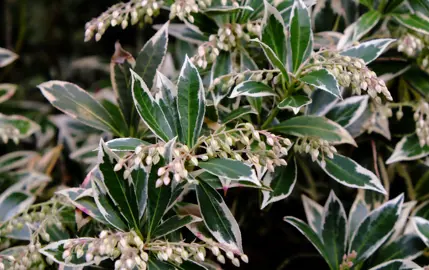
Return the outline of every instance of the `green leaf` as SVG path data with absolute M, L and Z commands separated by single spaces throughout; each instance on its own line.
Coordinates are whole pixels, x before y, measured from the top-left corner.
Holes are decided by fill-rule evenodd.
M 154 257 L 150 257 L 147 264 L 147 269 L 150 270 L 176 270 L 177 268 L 173 265 L 167 262 L 161 261 Z
M 178 92 L 178 99 L 177 103 L 181 128 L 183 137 L 180 141 L 191 147 L 196 143 L 200 135 L 205 113 L 205 93 L 202 81 L 197 69 L 188 58 L 186 58 L 181 70 L 177 84 Z
M 123 177 L 125 169 L 124 168 L 118 171 L 114 171 L 114 168 L 119 159 L 106 145 L 101 139 L 99 148 L 98 159 L 100 160 L 99 167 L 102 174 L 102 180 L 107 189 L 107 192 L 112 200 L 119 209 L 122 214 L 127 220 L 129 225 L 139 232 L 139 215 L 140 211 L 136 194 L 136 188 L 132 179 L 124 179 Z
M 213 84 L 215 79 L 227 74 L 231 74 L 233 71 L 233 66 L 231 52 L 221 51 L 217 57 L 215 61 L 212 66 L 210 76 L 210 84 Z M 214 96 L 213 98 L 216 105 L 227 95 L 227 91 L 223 90 L 221 85 L 215 85 L 215 87 L 213 91 L 214 92 Z
M 368 270 L 399 270 L 397 269 L 404 270 L 411 270 L 420 269 L 420 266 L 409 260 L 392 260 L 376 266 Z
M 199 162 L 198 166 L 208 172 L 219 177 L 239 181 L 248 181 L 253 183 L 259 186 L 261 185 L 256 175 L 254 170 L 248 165 L 239 161 L 230 159 L 222 158 L 217 158 L 211 159 L 205 162 Z
M 272 191 L 273 190 L 269 187 L 264 185 L 258 185 L 251 182 L 245 180 L 233 181 L 229 179 L 221 178 L 215 175 L 211 174 L 207 172 L 202 172 L 204 173 L 199 174 L 197 178 L 207 183 L 211 186 L 216 189 L 223 189 L 224 191 L 229 189 L 230 188 L 240 187 L 253 188 L 264 190 Z
M 11 129 L 10 133 L 13 134 L 11 138 L 13 140 L 17 143 L 17 140 L 26 138 L 30 136 L 34 133 L 40 130 L 40 126 L 36 123 L 29 119 L 23 116 L 19 115 L 5 115 L 0 113 L 0 126 L 3 129 Z M 7 142 L 9 133 L 3 133 L 2 139 L 5 144 Z
M 325 158 L 325 166 L 318 160 L 319 165 L 331 178 L 344 185 L 349 187 L 367 189 L 376 191 L 386 195 L 386 191 L 380 181 L 374 173 L 363 167 L 356 162 L 349 158 L 335 153 L 333 159 Z
M 168 207 L 171 195 L 171 186 L 163 185 L 159 187 L 156 187 L 156 181 L 158 178 L 158 169 L 164 165 L 164 161 L 160 161 L 157 165 L 152 166 L 149 176 L 148 181 L 148 199 L 147 214 L 148 218 L 147 225 L 147 240 L 149 241 L 153 235 L 163 216 Z
M 388 1 L 386 7 L 385 7 L 383 12 L 386 14 L 391 13 L 389 12 L 394 12 L 396 8 L 402 6 L 405 1 L 406 0 L 390 0 L 392 1 Z
M 49 81 L 38 85 L 38 87 L 47 100 L 55 107 L 73 118 L 78 120 L 87 125 L 100 130 L 111 132 L 117 135 L 121 135 L 122 131 L 117 127 L 114 119 L 110 113 L 96 100 L 88 93 L 76 85 L 71 83 L 60 81 Z
M 263 49 L 264 53 L 272 66 L 278 68 L 282 74 L 283 78 L 287 81 L 289 80 L 288 72 L 287 71 L 284 64 L 277 56 L 273 50 L 266 44 L 257 39 L 252 39 L 251 42 L 255 42 L 259 44 L 262 49 Z
M 0 173 L 2 173 L 10 171 L 17 169 L 22 169 L 28 165 L 32 159 L 36 158 L 38 155 L 38 153 L 33 151 L 14 151 L 1 156 L 0 159 Z
M 291 135 L 299 137 L 314 137 L 323 139 L 333 143 L 347 143 L 356 146 L 355 141 L 345 129 L 336 123 L 323 117 L 313 116 L 297 116 L 270 128 L 269 130 L 287 135 Z
M 216 190 L 206 183 L 202 181 L 200 181 L 196 188 L 198 203 L 205 224 L 215 239 L 220 243 L 222 247 L 237 254 L 243 254 L 241 235 L 239 227 L 237 222 L 225 203 L 223 199 Z
M 196 216 L 190 215 L 175 215 L 166 220 L 157 227 L 153 234 L 153 238 L 159 238 L 177 230 L 181 229 L 189 224 L 196 222 L 200 222 L 203 220 L 202 219 Z
M 292 95 L 294 96 L 289 96 L 283 100 L 278 104 L 278 108 L 283 109 L 291 109 L 295 113 L 293 114 L 298 114 L 301 108 L 312 103 L 312 99 L 305 95 Z
M 198 29 L 188 27 L 186 24 L 172 24 L 174 23 L 170 24 L 168 29 L 169 35 L 170 35 L 180 40 L 193 44 L 199 45 L 203 43 L 204 42 L 208 41 L 208 38 L 201 33 Z M 158 29 L 162 29 L 163 25 L 154 25 L 153 28 L 158 30 Z
M 209 7 L 205 9 L 204 8 L 204 13 L 210 16 L 213 15 L 220 15 L 232 13 L 235 13 L 241 10 L 244 10 L 253 11 L 253 8 L 249 6 L 231 6 L 223 5 L 213 6 L 213 5 Z
M 353 43 L 359 41 L 362 37 L 373 29 L 377 24 L 380 20 L 382 16 L 377 10 L 370 10 L 364 14 L 354 23 L 347 28 L 346 28 L 344 36 L 340 40 L 338 44 L 338 48 L 344 48 Z
M 349 239 L 353 235 L 356 229 L 363 219 L 367 216 L 369 212 L 369 208 L 366 204 L 365 201 L 362 196 L 358 194 L 351 208 L 349 213 L 348 224 L 348 229 Z
M 403 196 L 402 194 L 394 199 L 387 202 L 378 208 L 372 211 L 360 224 L 352 236 L 349 248 L 349 253 L 354 250 L 358 254 L 353 264 L 357 264 L 365 260 L 373 254 L 389 237 L 399 216 L 403 201 Z
M 135 189 L 136 197 L 137 205 L 138 203 L 139 215 L 139 219 L 142 219 L 144 213 L 146 209 L 148 198 L 148 180 L 149 174 L 142 168 L 138 168 L 140 169 L 134 169 L 132 173 L 131 172 L 131 176 Z
M 394 241 L 380 248 L 373 257 L 371 261 L 372 265 L 376 265 L 388 261 L 398 259 L 403 259 L 412 260 L 416 258 L 422 254 L 425 248 L 424 244 L 418 236 L 414 234 L 407 234 L 402 236 Z
M 369 98 L 366 94 L 361 96 L 354 96 L 346 99 L 336 104 L 326 115 L 327 118 L 332 120 L 336 122 L 342 126 L 346 128 L 348 127 L 360 118 L 365 111 L 368 105 L 368 100 Z
M 338 99 L 336 96 L 332 95 L 329 93 L 320 89 L 315 89 L 310 96 L 312 100 L 312 103 L 307 107 L 306 114 L 307 115 L 323 116 L 324 115 L 337 103 Z
M 18 58 L 18 55 L 13 52 L 3 48 L 0 48 L 0 68 L 4 67 L 8 65 L 14 61 Z
M 329 93 L 335 96 L 336 97 L 341 98 L 341 92 L 339 87 L 338 82 L 332 74 L 328 70 L 324 69 L 320 69 L 318 70 L 312 71 L 304 75 L 303 77 L 299 78 L 300 81 L 316 87 Z
M 308 224 L 312 230 L 316 232 L 319 235 L 321 235 L 322 225 L 323 219 L 323 212 L 324 210 L 322 206 L 316 202 L 304 195 L 301 196 L 303 202 L 304 210 L 307 220 Z
M 15 93 L 18 86 L 14 84 L 0 83 L 0 103 L 4 102 L 10 99 Z
M 232 111 L 225 116 L 222 120 L 223 124 L 226 124 L 233 121 L 241 118 L 249 114 L 257 114 L 253 107 L 249 106 L 241 106 L 237 109 Z
M 261 206 L 261 210 L 270 204 L 282 200 L 286 198 L 291 194 L 296 183 L 297 177 L 297 167 L 295 159 L 291 159 L 291 160 L 287 166 L 282 166 L 276 167 L 274 173 L 267 172 L 263 179 L 263 184 L 271 188 L 273 191 L 262 191 L 263 199 Z
M 408 85 L 413 89 L 414 89 L 420 93 L 424 96 L 429 97 L 429 75 L 418 67 L 416 66 L 412 66 L 408 71 L 404 73 L 403 77 L 407 84 Z
M 415 229 L 415 230 L 420 238 L 426 245 L 427 246 L 429 246 L 429 222 L 428 220 L 421 217 L 412 217 L 411 220 L 412 223 Z
M 261 82 L 259 82 L 248 80 L 250 81 L 245 81 L 241 83 L 234 87 L 234 88 L 230 95 L 230 98 L 235 98 L 239 96 L 259 97 L 272 96 L 276 96 L 276 94 L 274 90 L 269 86 Z
M 74 267 L 82 267 L 91 265 L 96 264 L 94 260 L 87 261 L 85 256 L 88 249 L 88 243 L 94 242 L 94 238 L 83 237 L 76 239 L 68 239 L 50 243 L 38 251 L 48 258 L 57 263 L 63 266 Z M 84 254 L 79 258 L 77 258 L 76 252 L 71 252 L 71 258 L 70 262 L 65 262 L 62 256 L 65 250 L 64 246 L 70 242 L 74 242 L 81 241 L 84 243 L 83 246 Z M 104 260 L 109 257 L 105 256 L 100 259 Z
M 328 257 L 327 261 L 331 269 L 338 269 L 342 262 L 342 258 L 345 253 L 346 246 L 347 240 L 347 220 L 345 211 L 343 206 L 341 202 L 337 197 L 332 190 L 324 207 L 323 216 L 321 235 L 324 246 Z
M 427 156 L 429 153 L 429 146 L 425 144 L 423 147 L 420 146 L 418 138 L 416 134 L 412 134 L 404 137 L 397 143 L 394 150 L 392 154 L 386 162 L 386 164 L 390 164 L 402 161 L 407 161 L 420 159 Z
M 290 56 L 291 62 L 290 66 L 292 72 L 296 72 L 300 67 L 302 63 L 306 61 L 311 54 L 313 47 L 313 36 L 311 26 L 310 16 L 307 8 L 304 3 L 300 0 L 296 0 L 293 5 L 290 20 Z
M 141 118 L 148 128 L 156 135 L 162 140 L 167 141 L 177 135 L 163 112 L 158 102 L 154 98 L 145 83 L 139 75 L 131 70 L 132 83 L 132 87 L 134 103 Z
M 328 262 L 328 255 L 324 245 L 321 239 L 315 231 L 314 231 L 306 224 L 303 221 L 291 216 L 286 216 L 288 217 L 284 217 L 284 221 L 290 224 L 299 230 L 313 245 L 326 261 Z
M 340 53 L 341 55 L 359 58 L 363 59 L 367 65 L 368 64 L 380 56 L 391 43 L 395 41 L 395 39 L 374 39 L 360 44 L 345 50 Z
M 147 145 L 148 143 L 142 140 L 135 138 L 130 138 L 132 137 L 128 138 L 118 138 L 110 140 L 105 143 L 110 150 L 114 152 L 125 152 L 134 151 L 136 147 L 144 145 Z
M 28 192 L 24 191 L 15 191 L 11 190 L 9 191 L 7 190 L 1 194 L 0 199 L 0 222 L 4 222 L 10 219 L 16 215 L 26 210 L 35 200 L 35 196 L 34 196 Z
M 396 14 L 392 16 L 399 22 L 399 23 L 408 28 L 417 32 L 421 33 L 425 35 L 429 35 L 429 20 L 423 17 L 421 17 L 415 14 Z
M 148 90 L 152 88 L 154 80 L 157 70 L 160 66 L 166 54 L 168 41 L 168 32 L 169 22 L 165 23 L 151 39 L 147 42 L 139 53 L 136 59 L 136 64 L 134 70 L 137 74 L 141 77 L 148 87 Z
M 91 179 L 91 183 L 92 187 L 94 200 L 99 211 L 106 221 L 111 225 L 117 229 L 121 231 L 128 231 L 129 227 L 127 226 L 126 221 L 115 204 L 107 193 L 107 189 L 104 185 L 99 179 L 101 177 L 100 172 L 93 171 L 94 174 Z
M 264 16 L 261 27 L 261 41 L 271 48 L 277 57 L 284 66 L 286 62 L 286 55 L 287 51 L 286 46 L 287 42 L 286 35 L 286 31 L 283 20 L 278 10 L 270 4 L 265 0 L 264 1 L 265 11 Z

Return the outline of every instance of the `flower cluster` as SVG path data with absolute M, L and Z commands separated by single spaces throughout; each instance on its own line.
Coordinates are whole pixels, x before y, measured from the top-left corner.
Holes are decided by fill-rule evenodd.
M 399 52 L 404 52 L 407 56 L 411 57 L 415 57 L 424 47 L 424 42 L 421 37 L 418 36 L 410 33 L 407 33 L 401 37 L 398 41 L 398 46 L 397 48 Z
M 384 96 L 389 101 L 393 100 L 391 95 L 385 84 L 385 82 L 377 77 L 376 73 L 370 70 L 362 59 L 347 56 L 343 56 L 337 53 L 328 53 L 330 57 L 325 60 L 317 59 L 315 61 L 316 66 L 320 65 L 325 67 L 335 76 L 341 86 L 346 87 L 351 87 L 354 94 L 361 95 L 362 91 L 366 91 L 367 93 L 376 103 L 381 104 L 382 100 L 380 96 Z
M 321 162 L 324 167 L 325 161 L 325 155 L 332 160 L 334 153 L 338 153 L 337 152 L 336 148 L 327 141 L 319 138 L 303 137 L 305 138 L 299 138 L 296 142 L 294 146 L 294 151 L 301 153 L 306 153 L 311 155 L 312 161 L 316 161 L 321 155 Z
M 228 130 L 221 128 L 212 135 L 201 137 L 194 148 L 190 149 L 185 145 L 178 143 L 177 142 L 172 153 L 172 160 L 166 165 L 158 169 L 158 178 L 156 182 L 156 186 L 169 185 L 173 178 L 176 182 L 180 182 L 184 180 L 191 181 L 188 177 L 188 170 L 198 165 L 199 161 L 205 161 L 212 157 L 229 158 L 241 161 L 256 166 L 266 166 L 269 171 L 274 171 L 275 166 L 286 165 L 286 161 L 281 158 L 286 155 L 291 144 L 290 140 L 278 136 L 266 131 L 257 130 L 249 123 L 237 125 L 234 129 Z M 129 177 L 134 169 L 141 168 L 146 168 L 158 164 L 165 151 L 165 143 L 161 142 L 153 145 L 143 145 L 136 147 L 135 151 L 127 155 L 118 161 L 114 168 L 116 172 L 125 167 L 124 174 L 125 179 Z
M 124 29 L 129 25 L 129 21 L 133 26 L 139 22 L 142 23 L 152 23 L 153 17 L 158 15 L 163 2 L 159 0 L 133 0 L 126 3 L 122 2 L 114 5 L 104 12 L 98 17 L 91 20 L 85 26 L 85 41 L 89 41 L 95 34 L 95 40 L 99 41 L 109 26 L 113 27 L 119 25 Z
M 416 133 L 419 139 L 419 143 L 422 148 L 425 145 L 429 145 L 429 105 L 426 101 L 421 101 L 417 107 L 413 116 L 415 121 L 416 121 Z
M 194 21 L 194 17 L 190 14 L 193 13 L 198 13 L 200 9 L 204 9 L 211 5 L 212 0 L 178 0 L 173 3 L 170 7 L 170 19 L 172 19 L 176 17 L 177 16 L 180 20 L 184 21 L 182 20 L 188 19 L 192 24 Z
M 343 260 L 340 266 L 340 270 L 348 270 L 352 268 L 354 264 L 353 265 L 353 261 L 357 256 L 356 250 L 355 252 L 354 250 L 349 254 L 344 254 L 343 259 Z
M 125 233 L 121 232 L 116 232 L 102 231 L 98 238 L 85 238 L 70 240 L 63 245 L 62 259 L 67 263 L 71 261 L 74 256 L 79 259 L 83 257 L 88 262 L 92 262 L 97 265 L 103 260 L 109 258 L 115 260 L 115 269 L 119 269 L 123 270 L 130 269 L 146 269 L 149 258 L 149 253 L 153 254 L 161 261 L 167 261 L 178 266 L 189 259 L 197 261 L 204 261 L 206 256 L 206 248 L 210 248 L 213 253 L 221 263 L 225 263 L 225 258 L 221 253 L 219 247 L 206 244 L 179 242 L 167 242 L 159 240 L 145 244 L 137 233 L 133 231 Z M 232 252 L 228 251 L 225 255 L 237 266 L 241 265 L 239 261 Z M 242 253 L 241 258 L 244 262 L 248 262 L 248 257 Z
M 41 247 L 40 243 L 31 243 L 27 246 L 22 246 L 22 248 L 16 250 L 13 255 L 3 256 L 0 255 L 0 270 L 6 269 L 11 270 L 39 269 L 45 269 L 42 256 L 38 251 Z

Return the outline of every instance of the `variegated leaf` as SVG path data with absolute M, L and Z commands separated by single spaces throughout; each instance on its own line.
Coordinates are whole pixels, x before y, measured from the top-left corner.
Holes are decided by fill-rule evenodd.
M 273 67 L 275 67 L 279 69 L 282 75 L 284 80 L 288 81 L 289 76 L 284 64 L 277 56 L 273 50 L 266 44 L 257 39 L 254 39 L 250 40 L 250 41 L 258 43 L 263 50 L 267 58 Z
M 405 161 L 409 161 L 419 159 L 425 157 L 429 154 L 429 146 L 425 144 L 422 148 L 419 143 L 419 139 L 416 134 L 412 134 L 404 137 L 397 143 L 393 152 L 386 162 L 386 164 L 391 164 L 396 162 Z
M 406 27 L 417 32 L 421 33 L 425 35 L 429 35 L 429 20 L 423 16 L 419 16 L 415 14 L 395 14 L 393 17 L 401 24 Z
M 341 98 L 341 92 L 339 87 L 338 82 L 332 74 L 328 70 L 324 69 L 320 69 L 318 70 L 312 71 L 304 75 L 303 77 L 299 78 L 300 81 L 316 87 L 329 93 L 335 96 L 336 97 Z
M 0 68 L 4 67 L 8 65 L 14 61 L 18 58 L 18 55 L 11 51 L 3 48 L 0 48 Z
M 278 108 L 283 109 L 290 109 L 295 113 L 293 114 L 298 114 L 301 108 L 312 103 L 312 99 L 305 95 L 292 95 L 294 96 L 289 96 L 283 100 L 278 104 Z
M 10 99 L 15 93 L 18 86 L 14 84 L 0 83 L 0 103 L 4 102 Z
M 271 96 L 275 96 L 276 94 L 275 90 L 273 89 L 269 86 L 261 82 L 259 82 L 248 80 L 250 81 L 245 81 L 241 83 L 234 87 L 234 88 L 230 95 L 230 98 L 235 98 L 239 96 L 260 97 Z
M 158 226 L 154 232 L 153 235 L 154 238 L 159 238 L 177 230 L 190 224 L 193 223 L 202 221 L 202 219 L 196 216 L 190 215 L 176 215 L 167 219 Z
M 268 1 L 264 0 L 265 11 L 261 27 L 261 41 L 271 48 L 280 61 L 284 66 L 287 60 L 286 55 L 287 51 L 286 44 L 287 46 L 286 37 L 286 31 L 282 16 L 276 8 L 271 5 Z
M 5 144 L 8 140 L 9 135 L 11 135 L 11 139 L 16 143 L 17 143 L 19 139 L 23 139 L 29 137 L 34 133 L 40 130 L 40 126 L 36 123 L 26 117 L 19 115 L 5 115 L 0 113 L 0 126 L 3 129 L 7 129 L 11 130 L 10 134 L 2 132 L 1 138 Z
M 341 101 L 332 107 L 326 115 L 326 117 L 336 122 L 342 126 L 346 128 L 351 125 L 360 118 L 367 108 L 369 98 L 366 94 L 361 96 L 354 96 Z
M 414 217 L 410 219 L 412 223 L 416 232 L 422 241 L 428 246 L 429 246 L 429 222 L 428 220 L 421 217 Z
M 366 64 L 370 63 L 381 55 L 391 43 L 395 41 L 395 39 L 390 39 L 376 39 L 364 42 L 360 44 L 345 50 L 340 53 L 341 55 L 353 57 L 360 58 L 364 60 Z
M 371 268 L 368 270 L 413 270 L 420 269 L 420 266 L 413 262 L 409 260 L 393 260 L 381 264 Z
M 304 195 L 301 196 L 303 202 L 304 210 L 307 220 L 308 224 L 312 230 L 316 232 L 319 235 L 321 235 L 322 224 L 323 220 L 323 213 L 324 209 L 321 205 Z

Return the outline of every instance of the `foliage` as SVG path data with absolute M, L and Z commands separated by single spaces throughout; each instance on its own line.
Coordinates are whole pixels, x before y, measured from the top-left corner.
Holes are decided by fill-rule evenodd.
M 0 156 L 0 178 L 5 179 L 0 197 L 0 269 L 69 268 L 99 267 L 109 269 L 220 269 L 245 263 L 252 267 L 252 254 L 247 252 L 247 234 L 240 231 L 254 220 L 244 219 L 246 212 L 269 213 L 279 204 L 288 226 L 277 218 L 269 221 L 292 231 L 290 245 L 302 242 L 295 229 L 308 239 L 330 269 L 418 269 L 428 264 L 424 246 L 429 245 L 429 224 L 427 191 L 429 142 L 429 106 L 427 100 L 429 69 L 429 5 L 424 1 L 393 1 L 375 0 L 347 1 L 167 0 L 133 0 L 116 4 L 86 24 L 84 38 L 101 42 L 110 27 L 120 26 L 124 30 L 132 25 L 147 29 L 152 23 L 164 20 L 135 55 L 117 42 L 107 70 L 111 74 L 104 90 L 94 93 L 74 83 L 56 78 L 37 85 L 47 102 L 64 114 L 53 114 L 40 124 L 25 116 L 0 114 L 0 134 L 5 145 L 10 137 L 16 144 L 23 139 L 36 146 L 36 151 L 18 150 Z M 64 178 L 63 172 L 70 163 L 86 173 L 80 184 L 55 181 Z M 18 87 L 12 84 L 0 84 L 0 102 L 8 103 Z M 12 63 L 18 56 L 7 49 L 0 49 L 0 68 Z M 301 197 L 304 212 L 292 211 L 289 203 Z M 245 192 L 246 207 L 237 207 L 240 192 Z M 279 268 L 288 268 L 289 254 L 281 254 L 286 260 Z M 307 223 L 299 219 L 299 213 L 307 218 Z M 324 207 L 317 202 L 327 197 Z M 267 253 L 275 248 L 266 245 Z

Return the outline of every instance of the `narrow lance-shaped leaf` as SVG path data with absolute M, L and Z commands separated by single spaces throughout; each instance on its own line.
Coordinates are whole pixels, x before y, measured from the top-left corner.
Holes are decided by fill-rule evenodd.
M 222 76 L 227 74 L 231 74 L 233 66 L 231 52 L 221 51 L 212 66 L 210 77 L 210 83 L 213 84 L 215 79 Z M 227 95 L 227 91 L 222 89 L 222 85 L 215 85 L 213 90 L 214 94 L 213 100 L 216 105 Z
M 159 238 L 177 230 L 190 224 L 193 223 L 202 221 L 202 219 L 196 216 L 190 215 L 175 215 L 166 220 L 158 226 L 153 235 L 154 238 Z
M 265 0 L 264 1 L 265 11 L 264 16 L 261 27 L 261 41 L 270 47 L 283 65 L 287 64 L 286 63 L 286 47 L 287 41 L 286 36 L 286 32 L 283 20 L 278 10 Z
M 311 28 L 311 23 L 309 13 L 307 8 L 304 3 L 300 0 L 296 0 L 293 5 L 290 20 L 290 60 L 291 62 L 290 67 L 292 72 L 296 72 L 299 68 L 303 62 L 305 62 L 310 55 L 313 49 L 313 36 Z
M 225 124 L 244 117 L 248 115 L 249 114 L 257 114 L 253 107 L 249 106 L 240 106 L 240 107 L 235 110 L 234 110 L 229 113 L 223 118 L 222 117 L 222 122 Z
M 141 77 L 150 90 L 152 88 L 154 79 L 156 74 L 157 70 L 161 64 L 166 54 L 168 41 L 168 30 L 169 24 L 167 21 L 157 32 L 144 46 L 140 52 L 136 59 L 135 72 Z
M 241 233 L 237 222 L 218 192 L 205 182 L 200 181 L 196 188 L 198 202 L 203 219 L 205 224 L 213 236 L 222 246 L 224 248 L 238 254 L 242 254 L 243 252 L 242 246 Z
M 148 197 L 148 179 L 149 175 L 146 171 L 146 170 L 142 168 L 137 168 L 139 169 L 134 169 L 132 173 L 131 174 L 132 182 L 133 180 L 135 194 L 138 207 L 139 217 L 139 219 L 141 219 L 146 209 Z
M 380 56 L 391 43 L 395 41 L 395 39 L 374 39 L 376 40 L 371 40 L 360 44 L 345 50 L 340 53 L 341 55 L 359 58 L 363 59 L 367 65 L 368 64 Z
M 263 50 L 267 58 L 273 67 L 275 67 L 279 69 L 285 81 L 287 82 L 289 79 L 288 73 L 283 62 L 279 59 L 273 50 L 266 44 L 257 39 L 254 39 L 250 40 L 250 41 L 258 43 Z
M 153 97 L 144 81 L 142 79 L 138 74 L 131 70 L 132 78 L 132 87 L 134 103 L 141 118 L 148 128 L 156 135 L 163 140 L 167 141 L 172 138 L 176 135 L 173 129 L 170 125 L 168 120 L 164 114 L 160 106 Z
M 336 104 L 326 115 L 326 117 L 338 123 L 342 126 L 346 128 L 348 127 L 360 118 L 367 108 L 369 97 L 368 95 L 364 95 L 360 96 L 354 96 L 346 99 Z
M 18 58 L 18 55 L 9 50 L 2 48 L 0 48 L 0 68 L 4 67 L 8 65 L 14 61 Z
M 429 20 L 426 19 L 418 16 L 419 15 L 413 14 L 399 14 L 393 16 L 399 23 L 406 27 L 423 34 L 428 35 L 429 35 Z
M 276 167 L 274 173 L 268 173 L 264 176 L 263 180 L 263 184 L 271 188 L 273 191 L 262 191 L 263 199 L 261 209 L 265 208 L 269 204 L 282 200 L 288 197 L 292 192 L 296 182 L 297 178 L 297 167 L 295 159 L 292 159 L 287 166 L 282 166 Z
M 325 205 L 323 213 L 323 220 L 321 234 L 323 243 L 327 253 L 328 259 L 328 263 L 332 269 L 340 269 L 338 268 L 342 261 L 342 258 L 345 253 L 346 246 L 347 240 L 347 220 L 345 211 L 343 206 L 341 202 L 337 197 L 333 191 L 331 191 L 330 195 Z
M 369 269 L 370 270 L 398 270 L 396 269 L 405 270 L 413 270 L 420 269 L 420 266 L 413 262 L 414 261 L 406 260 L 393 260 L 381 264 Z
M 357 254 L 357 256 L 354 263 L 359 263 L 365 260 L 369 257 L 388 239 L 399 216 L 403 201 L 403 196 L 402 194 L 394 199 L 387 202 L 378 208 L 374 210 L 362 221 L 352 237 L 349 248 L 349 253 L 354 250 Z
M 94 128 L 110 132 L 112 132 L 117 135 L 121 135 L 121 132 L 118 128 L 113 118 L 107 110 L 96 100 L 88 93 L 76 85 L 71 83 L 60 81 L 50 81 L 38 85 L 38 87 L 47 100 L 55 107 L 73 118 L 78 120 L 85 124 Z
M 275 96 L 276 94 L 274 90 L 269 86 L 261 82 L 259 82 L 248 80 L 250 81 L 245 81 L 241 83 L 234 87 L 234 88 L 230 95 L 230 98 L 235 98 L 239 96 L 260 97 L 271 96 Z
M 324 69 L 320 69 L 318 70 L 312 71 L 304 75 L 303 77 L 299 78 L 299 80 L 310 85 L 314 86 L 331 94 L 335 96 L 336 97 L 341 98 L 341 92 L 339 87 L 338 82 L 332 74 L 328 70 Z
M 270 128 L 269 130 L 280 133 L 290 135 L 301 137 L 317 137 L 328 141 L 334 143 L 346 143 L 356 145 L 355 141 L 345 129 L 338 124 L 334 122 L 323 117 L 313 116 L 297 116 Z
M 236 160 L 220 158 L 210 159 L 204 162 L 199 162 L 198 166 L 208 172 L 219 177 L 220 177 L 232 180 L 241 181 L 248 181 L 253 183 L 259 186 L 261 185 L 259 181 L 256 176 L 255 171 L 248 165 Z
M 322 206 L 316 202 L 304 195 L 301 195 L 304 208 L 304 210 L 307 220 L 308 224 L 312 230 L 316 232 L 319 235 L 321 235 L 322 224 L 323 220 L 323 212 L 324 210 Z
M 180 138 L 180 141 L 185 143 L 191 148 L 198 140 L 201 130 L 205 113 L 205 94 L 202 81 L 197 69 L 191 62 L 187 56 L 182 67 L 177 85 L 178 91 L 178 99 L 177 103 L 181 128 L 182 128 L 182 134 L 183 138 Z
M 22 191 L 15 191 L 9 192 L 6 190 L 0 198 L 0 222 L 4 222 L 10 219 L 16 215 L 27 209 L 35 200 L 34 196 L 28 192 Z
M 5 83 L 1 84 L 0 82 L 0 103 L 4 102 L 8 100 L 15 94 L 17 87 L 17 85 L 13 84 L 7 84 Z
M 422 241 L 429 247 L 429 221 L 421 217 L 413 217 L 411 220 L 416 232 Z
M 397 162 L 403 161 L 407 161 L 419 159 L 425 157 L 429 154 L 429 146 L 425 144 L 424 146 L 420 146 L 419 139 L 416 134 L 412 134 L 404 137 L 397 143 L 393 152 L 386 162 L 387 164 L 391 164 Z
M 312 103 L 312 99 L 305 95 L 292 95 L 294 96 L 289 96 L 283 100 L 278 104 L 278 108 L 283 109 L 292 109 L 293 113 L 297 115 L 301 108 Z
M 379 192 L 386 195 L 386 191 L 378 178 L 374 173 L 363 167 L 356 162 L 349 158 L 335 153 L 333 158 L 325 158 L 325 164 L 322 164 L 319 160 L 318 162 L 321 168 L 332 178 L 338 182 L 346 186 L 356 188 L 360 188 L 372 190 Z
M 405 234 L 391 243 L 383 245 L 372 257 L 372 265 L 376 265 L 388 261 L 396 259 L 407 259 L 411 260 L 416 258 L 422 254 L 425 248 L 425 245 L 417 234 Z
M 360 194 L 359 192 L 349 212 L 348 227 L 349 234 L 349 238 L 353 235 L 356 229 L 363 219 L 367 216 L 369 212 L 369 208 L 366 204 L 363 198 Z

